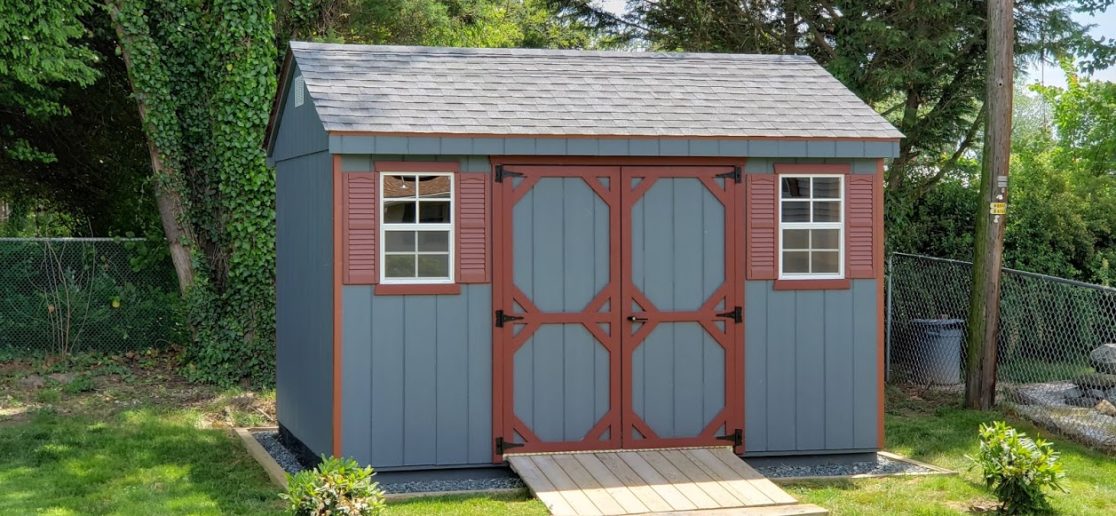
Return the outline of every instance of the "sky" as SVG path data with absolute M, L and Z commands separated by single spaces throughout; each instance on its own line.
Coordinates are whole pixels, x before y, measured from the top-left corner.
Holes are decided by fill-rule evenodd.
M 1116 7 L 1110 7 L 1107 12 L 1099 13 L 1095 16 L 1090 16 L 1079 14 L 1074 16 L 1079 22 L 1096 25 L 1091 32 L 1096 36 L 1103 36 L 1109 39 L 1116 38 Z M 1057 65 L 1048 63 L 1045 67 L 1045 72 L 1037 65 L 1029 67 L 1025 72 L 1027 76 L 1025 80 L 1029 83 L 1039 82 L 1043 77 L 1045 84 L 1054 86 L 1065 87 L 1065 77 Z M 594 0 L 596 4 L 600 5 L 612 12 L 617 13 L 623 13 L 626 0 Z M 1116 82 L 1116 66 L 1096 72 L 1093 76 L 1094 79 Z

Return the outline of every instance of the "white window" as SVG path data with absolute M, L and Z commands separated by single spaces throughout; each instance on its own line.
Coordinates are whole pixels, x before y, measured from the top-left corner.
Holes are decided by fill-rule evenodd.
M 409 173 L 381 172 L 379 190 L 381 222 L 380 227 L 381 282 L 385 284 L 429 284 L 452 283 L 454 279 L 454 233 L 453 222 L 454 177 L 452 173 Z
M 781 188 L 779 212 L 780 244 L 780 279 L 840 279 L 844 276 L 843 175 L 781 175 L 780 180 Z

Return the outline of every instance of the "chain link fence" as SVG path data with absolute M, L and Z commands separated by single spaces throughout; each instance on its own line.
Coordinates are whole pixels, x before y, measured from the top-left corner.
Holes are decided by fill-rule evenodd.
M 997 371 L 997 402 L 1036 422 L 1098 447 L 1116 447 L 1116 343 L 1116 301 L 1116 289 L 1033 273 L 1003 269 Z M 896 253 L 890 257 L 888 265 L 888 382 L 962 391 L 966 329 L 972 270 L 968 262 Z
M 17 355 L 30 354 L 64 354 L 84 352 L 118 353 L 181 342 L 183 328 L 177 284 L 173 269 L 161 243 L 138 239 L 68 238 L 0 238 L 0 352 Z

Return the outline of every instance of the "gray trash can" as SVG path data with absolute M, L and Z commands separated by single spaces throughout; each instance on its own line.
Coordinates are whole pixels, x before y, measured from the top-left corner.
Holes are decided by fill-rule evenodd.
M 912 336 L 914 343 L 913 369 L 918 382 L 941 385 L 953 385 L 961 383 L 961 366 L 963 331 L 964 321 L 957 319 L 919 319 L 911 321 Z

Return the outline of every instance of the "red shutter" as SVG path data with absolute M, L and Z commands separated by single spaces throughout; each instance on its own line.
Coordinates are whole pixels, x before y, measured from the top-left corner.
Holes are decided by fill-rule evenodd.
M 747 199 L 747 279 L 752 280 L 776 279 L 778 274 L 777 244 L 777 175 L 746 175 Z
M 489 207 L 491 199 L 491 176 L 484 173 L 460 173 L 457 177 L 458 184 L 457 233 L 457 283 L 490 283 L 490 250 Z
M 876 220 L 883 213 L 877 213 L 881 194 L 881 178 L 876 175 L 849 175 L 846 179 L 847 183 L 846 192 L 846 277 L 851 279 L 876 277 L 877 257 L 877 246 L 881 245 L 882 236 L 876 233 Z
M 348 284 L 373 284 L 378 282 L 376 264 L 378 256 L 376 219 L 377 215 L 376 188 L 376 175 L 373 171 L 359 173 L 342 173 L 343 216 L 342 237 L 343 263 L 343 283 Z

